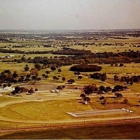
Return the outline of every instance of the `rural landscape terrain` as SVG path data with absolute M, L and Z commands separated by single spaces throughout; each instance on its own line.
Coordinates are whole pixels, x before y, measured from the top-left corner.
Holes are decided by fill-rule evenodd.
M 67 138 L 71 139 L 78 138 L 140 138 L 140 54 L 140 30 L 80 30 L 44 31 L 38 30 L 34 31 L 16 30 L 1 30 L 0 33 L 0 138 Z

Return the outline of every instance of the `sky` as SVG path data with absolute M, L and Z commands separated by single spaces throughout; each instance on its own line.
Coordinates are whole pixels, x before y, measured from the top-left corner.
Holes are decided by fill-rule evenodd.
M 109 29 L 140 29 L 140 0 L 0 0 L 0 29 L 11 29 L 34 30 L 85 30 L 98 29 L 102 30 Z

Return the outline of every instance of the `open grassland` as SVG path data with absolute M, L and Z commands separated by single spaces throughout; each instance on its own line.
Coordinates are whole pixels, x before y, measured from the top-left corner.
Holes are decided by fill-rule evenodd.
M 22 73 L 30 73 L 28 72 L 24 72 L 24 68 L 27 63 L 19 63 L 9 62 L 5 62 L 7 63 L 0 62 L 0 71 L 9 70 L 9 68 L 11 72 L 17 71 L 18 73 L 22 75 Z M 33 64 L 31 63 L 29 64 L 28 64 L 31 69 L 33 66 Z
M 100 65 L 103 67 L 101 71 L 101 72 L 106 73 L 111 73 L 116 74 L 114 73 L 122 75 L 123 74 L 133 75 L 136 74 L 140 74 L 139 68 L 140 70 L 140 64 L 138 63 L 131 63 L 129 64 L 125 64 L 125 67 L 121 67 L 117 66 L 118 67 L 112 66 L 111 66 L 108 64 Z

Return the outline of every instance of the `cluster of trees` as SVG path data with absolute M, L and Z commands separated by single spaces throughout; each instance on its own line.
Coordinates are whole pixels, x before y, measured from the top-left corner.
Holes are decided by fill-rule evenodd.
M 65 85 L 60 86 L 62 85 L 58 86 L 57 85 L 56 89 L 61 90 L 63 90 L 65 87 Z
M 85 50 L 78 50 L 72 49 L 56 51 L 52 52 L 53 51 L 38 51 L 26 52 L 19 50 L 12 50 L 2 49 L 1 47 L 0 52 L 7 53 L 13 53 L 26 54 L 30 54 L 34 53 L 35 54 L 39 54 L 43 53 L 46 54 L 48 53 L 59 54 L 60 51 L 60 54 L 70 55 L 68 56 L 58 56 L 47 58 L 49 57 L 38 57 L 30 58 L 21 57 L 20 59 L 16 59 L 4 60 L 2 61 L 11 62 L 15 62 L 22 63 L 20 62 L 33 63 L 38 63 L 46 65 L 49 64 L 53 64 L 61 66 L 67 65 L 78 64 L 88 64 L 92 63 L 107 64 L 111 64 L 112 66 L 117 64 L 118 67 L 118 63 L 120 63 L 119 67 L 124 66 L 123 63 L 127 63 L 134 62 L 139 63 L 140 61 L 140 52 L 138 51 L 135 52 L 131 50 L 124 52 L 115 53 L 111 52 L 95 53 L 89 52 Z
M 115 96 L 118 98 L 120 98 L 124 96 L 120 93 L 115 93 Z
M 25 46 L 24 45 L 20 46 L 19 45 L 17 46 L 13 45 L 15 46 L 12 46 L 12 48 L 25 48 Z
M 79 96 L 83 99 L 84 103 L 85 104 L 91 103 L 90 102 L 90 98 L 85 95 L 86 94 L 82 94 Z
M 0 42 L 5 43 L 3 42 L 8 43 L 13 43 L 13 42 L 9 40 L 4 38 L 0 38 Z
M 50 44 L 45 44 L 42 46 L 47 47 L 52 47 L 52 45 Z
M 29 52 L 25 51 L 18 50 L 6 49 L 0 48 L 0 52 L 5 53 L 12 53 L 25 54 L 45 54 L 52 53 L 52 51 L 27 51 Z
M 67 83 L 70 84 L 72 84 L 76 81 L 73 79 L 68 79 Z
M 101 66 L 93 65 L 81 64 L 79 65 L 75 65 L 70 68 L 70 71 L 74 71 L 83 72 L 90 72 L 99 71 L 103 68 Z
M 118 105 L 118 101 L 112 102 L 107 102 L 107 98 L 106 98 L 103 96 L 102 96 L 98 99 L 102 102 L 100 103 L 104 105 L 105 104 L 113 104 L 111 103 L 116 104 L 117 103 Z M 122 98 L 124 96 L 120 93 L 115 93 L 115 97 L 118 98 Z M 128 99 L 125 98 L 121 103 L 124 104 L 128 104 Z
M 111 63 L 110 66 L 112 66 L 119 67 L 117 66 L 121 67 L 126 66 L 122 63 L 118 64 L 119 63 Z
M 113 92 L 114 93 L 120 91 L 126 90 L 127 88 L 127 86 L 125 86 L 117 85 L 112 88 L 109 86 L 106 87 L 101 85 L 101 86 L 98 87 L 94 84 L 90 85 L 84 86 L 83 91 L 86 95 L 90 95 L 91 93 L 104 94 L 108 92 Z
M 118 85 L 114 86 L 114 88 L 112 90 L 112 92 L 122 91 L 128 89 L 128 87 L 127 86 Z
M 59 54 L 64 55 L 82 55 L 91 53 L 91 51 L 89 50 L 83 50 L 75 49 L 67 48 L 69 49 L 65 49 L 52 52 L 52 54 L 58 54 L 61 55 Z
M 32 68 L 30 71 L 30 74 L 26 74 L 22 75 L 18 74 L 17 71 L 12 72 L 9 70 L 5 70 L 0 73 L 0 83 L 15 83 L 13 84 L 18 83 L 25 83 L 33 80 L 40 81 L 41 79 L 42 78 L 38 77 L 38 73 L 36 69 Z
M 29 89 L 24 87 L 16 86 L 14 90 L 10 93 L 12 93 L 12 95 L 17 95 L 21 93 L 26 92 L 29 94 L 31 94 L 35 92 L 36 91 L 38 91 L 37 87 L 36 89 L 31 88 Z
M 86 43 L 82 42 L 78 42 L 77 45 L 84 45 L 82 46 L 89 45 L 95 45 L 95 43 L 91 42 L 84 42 Z
M 86 95 L 88 95 L 92 93 L 97 93 L 99 88 L 94 84 L 90 85 L 84 86 L 83 91 Z
M 131 76 L 123 76 L 119 78 L 119 76 L 118 75 L 114 75 L 114 81 L 116 81 L 125 82 L 126 84 L 133 85 L 133 83 L 137 83 L 140 82 L 140 75 L 134 76 L 129 77 Z
M 0 88 L 12 87 L 11 86 L 11 84 L 9 83 L 7 84 L 3 83 L 5 84 L 0 83 Z
M 104 81 L 108 78 L 107 77 L 106 73 L 92 73 L 94 74 L 90 74 L 90 78 L 97 79 L 101 79 L 99 80 Z

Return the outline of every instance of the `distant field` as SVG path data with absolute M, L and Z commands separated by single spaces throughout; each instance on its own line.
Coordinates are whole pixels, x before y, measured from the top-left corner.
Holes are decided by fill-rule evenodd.
M 129 51 L 130 49 L 135 51 L 140 50 L 140 47 L 134 47 L 130 44 L 133 43 L 139 43 L 140 39 L 140 37 L 136 38 L 132 37 L 129 37 L 129 39 L 110 39 L 110 38 L 105 40 L 99 39 L 101 40 L 91 40 L 89 41 L 85 40 L 81 40 L 79 37 L 79 42 L 91 43 L 93 42 L 98 45 L 97 46 L 95 45 L 87 45 L 87 47 L 80 45 L 71 45 L 70 43 L 66 43 L 70 45 L 69 47 L 74 49 L 78 49 L 83 50 L 83 49 L 88 50 L 90 50 L 95 53 L 102 52 L 113 52 L 115 53 L 120 52 Z M 5 46 L 9 47 L 7 49 L 11 48 L 13 50 L 20 50 L 28 52 L 31 51 L 53 51 L 61 50 L 62 47 L 58 46 L 57 43 L 56 43 L 55 47 L 43 47 L 42 44 L 46 43 L 46 41 L 40 40 L 35 40 L 25 41 L 15 40 L 16 43 L 0 43 L 0 48 L 1 46 Z M 105 46 L 103 44 L 105 43 L 124 43 L 124 45 L 123 46 L 117 45 L 118 46 L 113 45 L 109 46 Z M 22 46 L 20 45 L 24 45 L 27 47 L 21 48 L 12 48 L 12 46 Z M 63 43 L 65 43 L 68 41 L 63 40 Z M 98 43 L 99 44 L 101 45 L 99 47 Z M 56 41 L 54 41 L 55 44 Z M 59 46 L 61 44 L 60 42 Z

